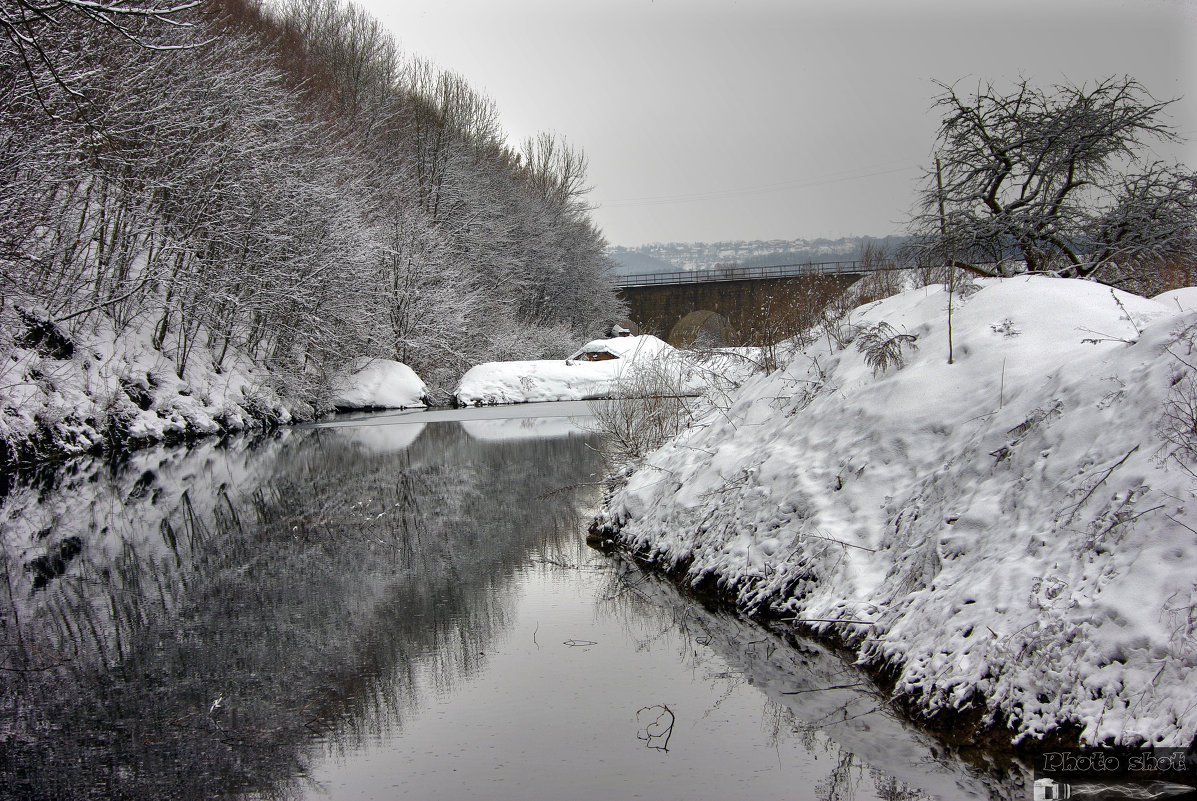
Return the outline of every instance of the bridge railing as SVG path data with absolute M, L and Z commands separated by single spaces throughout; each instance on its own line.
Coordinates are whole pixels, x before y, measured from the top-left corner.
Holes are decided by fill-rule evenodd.
M 808 275 L 830 275 L 871 271 L 859 261 L 832 261 L 828 262 L 811 262 L 800 264 L 757 267 L 737 267 L 700 270 L 664 272 L 621 276 L 618 282 L 619 288 L 676 284 L 699 283 L 793 277 Z

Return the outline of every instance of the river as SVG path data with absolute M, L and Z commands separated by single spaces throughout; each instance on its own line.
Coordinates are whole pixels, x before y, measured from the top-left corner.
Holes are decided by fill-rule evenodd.
M 598 502 L 604 465 L 584 402 L 517 408 L 360 415 L 258 437 L 138 451 L 114 463 L 82 458 L 44 474 L 6 482 L 2 506 L 4 587 L 0 587 L 0 798 L 519 799 L 953 799 L 1030 797 L 1011 777 L 964 764 L 945 747 L 901 722 L 863 676 L 822 648 L 707 608 L 628 562 L 592 551 L 583 542 L 587 518 Z

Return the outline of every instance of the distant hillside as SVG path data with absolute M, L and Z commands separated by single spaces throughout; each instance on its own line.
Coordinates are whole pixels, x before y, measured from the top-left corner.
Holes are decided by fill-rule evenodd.
M 620 275 L 638 275 L 652 273 L 675 271 L 681 269 L 672 263 L 665 261 L 643 252 L 639 249 L 635 250 L 629 250 L 622 248 L 608 248 L 607 255 L 616 263 L 616 272 Z
M 657 272 L 710 269 L 723 264 L 735 264 L 741 266 L 769 266 L 809 262 L 851 260 L 859 257 L 864 242 L 872 240 L 889 249 L 900 245 L 903 238 L 890 236 L 885 238 L 845 237 L 840 239 L 727 241 L 711 243 L 655 243 L 632 248 L 618 246 L 610 247 L 607 252 L 617 266 L 617 272 L 623 276 Z

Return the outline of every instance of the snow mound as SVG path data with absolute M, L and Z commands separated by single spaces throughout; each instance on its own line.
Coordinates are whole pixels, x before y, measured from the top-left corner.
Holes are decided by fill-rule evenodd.
M 414 371 L 405 364 L 393 360 L 360 358 L 352 362 L 348 374 L 334 383 L 334 405 L 341 410 L 359 409 L 396 408 L 400 409 L 425 406 L 426 386 Z
M 1192 673 L 1197 660 L 1197 484 L 1191 466 L 1169 458 L 1166 410 L 1185 371 L 1197 315 L 1171 295 L 1153 301 L 1082 281 L 1041 277 L 978 280 L 975 291 L 952 300 L 950 365 L 947 291 L 941 286 L 922 288 L 858 308 L 832 336 L 820 337 L 780 370 L 746 383 L 732 404 L 651 455 L 609 499 L 598 523 L 630 548 L 695 582 L 715 580 L 745 608 L 794 618 L 847 637 L 863 662 L 893 667 L 899 691 L 928 711 L 982 707 L 992 721 L 1032 739 L 1064 724 L 1077 725 L 1083 742 L 1188 746 L 1197 732 Z M 897 360 L 878 359 L 883 347 L 897 353 Z
M 662 368 L 673 362 L 674 348 L 658 338 L 650 335 L 597 340 L 587 343 L 567 360 L 539 360 L 483 363 L 472 368 L 461 378 L 454 395 L 460 405 L 497 404 L 577 400 L 615 397 L 619 395 L 621 383 L 631 379 L 637 370 Z M 597 361 L 582 360 L 587 354 L 601 354 L 612 357 Z
M 1169 291 L 1156 296 L 1152 299 L 1169 306 L 1175 306 L 1178 310 L 1185 311 L 1190 311 L 1197 310 L 1197 287 L 1186 287 Z

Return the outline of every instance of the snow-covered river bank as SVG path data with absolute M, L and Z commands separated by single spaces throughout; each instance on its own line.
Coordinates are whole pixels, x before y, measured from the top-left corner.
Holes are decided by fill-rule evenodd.
M 33 485 L 14 485 L 0 507 L 6 587 L 0 594 L 5 647 L 0 657 L 0 797 L 21 799 L 99 797 L 514 798 L 751 798 L 967 799 L 1024 797 L 999 774 L 979 775 L 898 719 L 860 674 L 813 643 L 788 640 L 735 617 L 712 612 L 626 562 L 593 552 L 582 543 L 603 468 L 581 404 L 350 416 L 323 425 L 285 430 L 262 441 L 138 450 L 118 465 L 80 459 Z
M 1194 670 L 1197 665 L 1197 485 L 1194 481 L 1197 415 L 1197 325 L 1191 288 L 1157 299 L 1140 298 L 1090 282 L 1039 277 L 984 280 L 950 298 L 942 285 L 929 286 L 863 306 L 811 341 L 782 369 L 748 383 L 737 396 L 639 464 L 605 506 L 597 528 L 624 548 L 696 585 L 713 586 L 742 609 L 784 617 L 847 642 L 858 660 L 889 672 L 900 697 L 927 716 L 964 710 L 1024 744 L 1050 733 L 1083 743 L 1190 747 L 1197 734 Z

